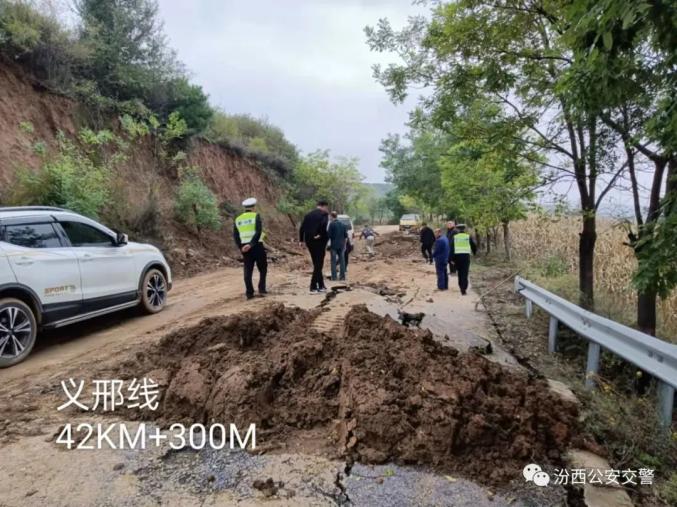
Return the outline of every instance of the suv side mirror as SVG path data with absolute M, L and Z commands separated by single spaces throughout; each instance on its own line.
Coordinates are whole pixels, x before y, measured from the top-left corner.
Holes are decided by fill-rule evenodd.
M 116 241 L 118 246 L 123 246 L 128 244 L 129 238 L 128 240 L 128 235 L 123 233 L 117 233 Z

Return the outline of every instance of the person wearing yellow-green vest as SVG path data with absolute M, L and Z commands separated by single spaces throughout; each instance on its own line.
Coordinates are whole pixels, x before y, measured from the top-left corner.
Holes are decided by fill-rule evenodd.
M 450 253 L 454 260 L 454 264 L 457 270 L 458 282 L 462 295 L 466 295 L 468 286 L 468 280 L 470 265 L 470 254 L 475 255 L 477 250 L 476 244 L 470 235 L 466 232 L 466 228 L 465 224 L 458 224 L 456 228 L 457 233 L 453 235 L 453 241 L 450 242 Z
M 233 232 L 234 239 L 243 256 L 244 262 L 244 279 L 246 290 L 246 296 L 248 300 L 254 297 L 253 274 L 255 264 L 259 272 L 259 282 L 258 286 L 259 294 L 263 295 L 267 294 L 266 286 L 267 264 L 267 256 L 263 241 L 264 236 L 261 217 L 255 210 L 257 202 L 255 198 L 249 198 L 242 202 L 245 212 L 236 217 Z

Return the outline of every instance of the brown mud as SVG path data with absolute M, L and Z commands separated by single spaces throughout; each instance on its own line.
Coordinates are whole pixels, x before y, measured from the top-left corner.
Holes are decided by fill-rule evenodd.
M 473 353 L 464 354 L 435 341 L 431 332 L 407 328 L 388 317 L 375 316 L 364 305 L 354 307 L 346 317 L 343 331 L 330 334 L 311 329 L 310 324 L 321 310 L 305 311 L 276 304 L 260 312 L 204 319 L 199 325 L 175 331 L 121 367 L 120 376 L 151 377 L 162 385 L 163 400 L 154 415 L 160 423 L 233 423 L 241 427 L 257 423 L 257 441 L 280 442 L 310 434 L 316 435 L 314 451 L 351 462 L 417 464 L 462 473 L 483 483 L 500 484 L 515 478 L 526 462 L 559 463 L 576 429 L 577 407 L 549 390 L 545 381 L 502 366 Z
M 405 234 L 399 233 L 378 237 L 375 243 L 375 250 L 377 255 L 386 259 L 400 259 L 411 256 L 417 257 L 421 254 L 420 249 L 419 234 Z

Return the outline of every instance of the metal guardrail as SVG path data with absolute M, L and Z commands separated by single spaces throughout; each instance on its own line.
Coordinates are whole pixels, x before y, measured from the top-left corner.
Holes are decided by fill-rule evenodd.
M 531 318 L 534 303 L 550 315 L 548 339 L 548 349 L 551 353 L 557 350 L 557 330 L 560 322 L 589 341 L 586 374 L 586 386 L 592 389 L 595 385 L 594 377 L 599 370 L 600 350 L 603 348 L 615 354 L 655 377 L 658 381 L 659 412 L 662 424 L 666 426 L 671 425 L 675 391 L 677 387 L 677 346 L 600 316 L 584 309 L 518 276 L 514 280 L 515 291 L 526 299 L 526 317 Z

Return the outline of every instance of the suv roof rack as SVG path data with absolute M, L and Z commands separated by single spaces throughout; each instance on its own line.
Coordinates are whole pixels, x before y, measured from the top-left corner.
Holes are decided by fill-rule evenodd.
M 68 211 L 62 208 L 49 206 L 20 206 L 18 207 L 0 207 L 0 212 L 28 211 Z

